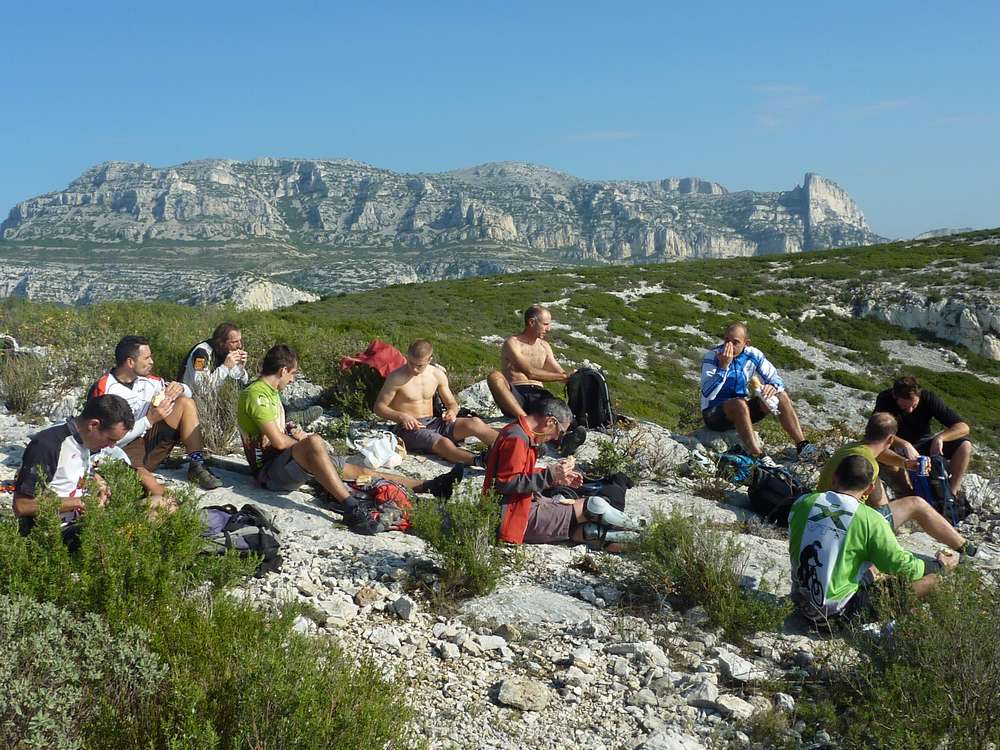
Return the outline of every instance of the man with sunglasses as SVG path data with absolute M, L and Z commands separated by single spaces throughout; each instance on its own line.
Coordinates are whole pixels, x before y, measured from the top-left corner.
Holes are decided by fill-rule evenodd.
M 535 466 L 539 447 L 546 442 L 556 442 L 563 438 L 572 423 L 572 414 L 564 401 L 552 398 L 534 402 L 529 408 L 529 413 L 503 428 L 487 457 L 484 493 L 494 491 L 499 495 L 502 508 L 500 536 L 503 541 L 517 544 L 557 543 L 567 541 L 588 542 L 615 552 L 622 542 L 634 541 L 641 526 L 639 522 L 613 507 L 604 497 L 595 496 L 579 499 L 549 497 L 543 494 L 546 489 L 557 486 L 579 488 L 583 483 L 583 475 L 575 470 L 573 458 L 560 460 L 546 468 Z

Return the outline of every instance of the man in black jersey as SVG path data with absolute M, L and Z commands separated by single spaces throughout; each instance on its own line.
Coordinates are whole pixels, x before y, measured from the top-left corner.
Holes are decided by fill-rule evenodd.
M 943 455 L 948 462 L 952 493 L 958 493 L 973 452 L 973 445 L 968 438 L 970 430 L 969 424 L 933 392 L 922 388 L 913 376 L 903 376 L 894 381 L 892 387 L 879 393 L 875 402 L 874 412 L 885 412 L 893 415 L 900 426 L 891 447 L 909 459 L 914 459 L 921 455 Z M 931 425 L 935 418 L 944 428 L 932 433 Z M 909 477 L 904 472 L 898 477 L 905 485 L 909 486 Z
M 37 433 L 26 447 L 15 481 L 13 508 L 15 515 L 21 519 L 21 529 L 26 532 L 31 526 L 38 511 L 37 493 L 45 486 L 61 498 L 60 513 L 67 522 L 85 511 L 84 497 L 87 493 L 86 480 L 91 474 L 91 455 L 115 445 L 134 425 L 132 409 L 123 398 L 115 395 L 105 395 L 88 401 L 80 416 Z M 97 500 L 103 505 L 107 499 L 107 490 L 98 474 L 94 476 L 100 489 Z

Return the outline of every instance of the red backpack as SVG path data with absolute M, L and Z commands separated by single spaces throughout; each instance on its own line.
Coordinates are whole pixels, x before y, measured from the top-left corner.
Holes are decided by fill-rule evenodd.
M 389 531 L 405 531 L 410 528 L 410 512 L 413 506 L 410 495 L 406 488 L 393 481 L 379 478 L 371 482 L 364 495 L 353 495 L 346 501 L 343 520 L 353 532 L 366 535 Z

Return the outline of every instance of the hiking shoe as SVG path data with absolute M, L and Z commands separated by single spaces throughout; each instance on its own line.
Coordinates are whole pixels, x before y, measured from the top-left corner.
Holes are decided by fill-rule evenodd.
M 761 455 L 755 459 L 757 463 L 767 468 L 778 468 L 779 464 L 773 460 L 770 456 L 765 453 Z
M 576 428 L 569 431 L 564 435 L 559 445 L 559 453 L 564 457 L 572 455 L 586 440 L 587 434 L 586 429 L 582 426 L 577 426 Z
M 431 494 L 435 497 L 442 499 L 448 499 L 451 497 L 455 484 L 464 478 L 465 464 L 456 464 L 450 471 L 426 481 L 423 485 L 420 491 Z
M 807 442 L 798 449 L 798 459 L 801 461 L 816 461 L 819 457 L 819 449 L 813 443 Z
M 486 469 L 487 458 L 488 454 L 488 450 L 485 450 L 478 453 L 474 456 L 474 460 L 472 466 L 482 469 Z
M 323 416 L 323 407 L 315 405 L 302 410 L 290 412 L 286 414 L 286 420 L 299 425 L 302 429 L 306 429 L 313 423 Z
M 200 488 L 204 490 L 213 490 L 223 486 L 223 482 L 217 477 L 211 473 L 203 463 L 199 463 L 191 462 L 187 475 L 187 481 L 195 484 Z

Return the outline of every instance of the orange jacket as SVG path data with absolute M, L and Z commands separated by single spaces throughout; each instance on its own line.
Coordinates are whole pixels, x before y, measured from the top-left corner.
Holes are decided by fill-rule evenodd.
M 495 489 L 501 497 L 502 509 L 500 536 L 503 541 L 519 544 L 523 543 L 532 504 L 536 496 L 552 484 L 551 470 L 536 467 L 537 446 L 532 437 L 531 429 L 522 417 L 501 430 L 488 455 L 483 490 L 485 494 Z

